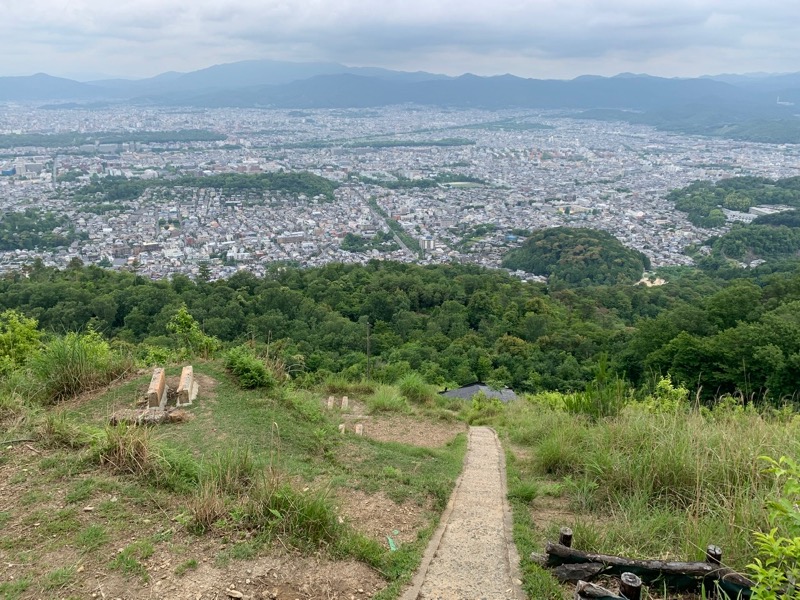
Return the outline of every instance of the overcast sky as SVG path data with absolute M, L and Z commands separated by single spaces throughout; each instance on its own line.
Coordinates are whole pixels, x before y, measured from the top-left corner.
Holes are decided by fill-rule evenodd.
M 793 0 L 397 0 L 0 0 L 0 75 L 23 75 L 37 72 L 86 78 L 98 75 L 144 77 L 170 70 L 188 71 L 220 63 L 255 58 L 304 61 L 333 61 L 355 66 L 374 66 L 445 73 L 512 74 L 533 77 L 570 78 L 585 73 L 609 75 L 627 71 L 666 76 L 692 76 L 727 72 L 800 71 L 800 2 Z

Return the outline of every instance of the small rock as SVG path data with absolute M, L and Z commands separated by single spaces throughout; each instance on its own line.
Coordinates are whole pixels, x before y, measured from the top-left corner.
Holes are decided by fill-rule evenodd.
M 244 594 L 243 593 L 233 589 L 230 589 L 226 591 L 226 595 L 231 598 L 244 598 Z
M 247 584 L 250 584 L 251 582 L 251 581 L 249 578 L 245 580 L 246 585 Z
M 85 569 L 86 568 L 82 565 L 80 565 L 76 570 L 77 573 L 80 573 L 84 571 Z
M 91 512 L 95 510 L 93 506 L 85 506 L 83 509 L 84 512 Z

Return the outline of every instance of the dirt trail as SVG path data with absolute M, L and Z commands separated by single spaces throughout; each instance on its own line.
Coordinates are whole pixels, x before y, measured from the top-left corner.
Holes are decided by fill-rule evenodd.
M 506 498 L 506 479 L 504 454 L 494 431 L 486 427 L 472 427 L 469 431 L 469 442 L 464 469 L 446 509 L 439 528 L 429 544 L 419 570 L 410 587 L 402 596 L 402 600 L 515 600 L 525 597 L 521 591 L 518 571 L 519 559 L 511 533 L 511 517 Z

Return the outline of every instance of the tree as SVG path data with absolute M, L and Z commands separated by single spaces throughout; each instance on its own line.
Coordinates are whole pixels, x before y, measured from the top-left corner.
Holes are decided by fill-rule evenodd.
M 183 304 L 167 325 L 167 331 L 175 335 L 177 339 L 180 353 L 188 357 L 200 353 L 206 358 L 209 354 L 218 349 L 221 345 L 218 339 L 214 337 L 205 335 L 201 330 L 199 325 L 189 312 L 185 304 Z
M 5 374 L 22 365 L 39 350 L 41 333 L 38 329 L 38 322 L 34 319 L 28 318 L 14 310 L 7 310 L 0 313 L 0 374 Z

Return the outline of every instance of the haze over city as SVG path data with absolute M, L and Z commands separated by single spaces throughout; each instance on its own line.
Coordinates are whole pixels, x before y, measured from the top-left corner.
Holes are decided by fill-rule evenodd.
M 464 0 L 408 1 L 349 0 L 294 2 L 247 0 L 220 2 L 216 0 L 140 0 L 120 3 L 101 0 L 34 0 L 24 3 L 4 3 L 0 29 L 0 53 L 4 58 L 1 75 L 29 75 L 38 72 L 84 80 L 118 77 L 149 77 L 169 70 L 185 72 L 221 63 L 250 59 L 339 62 L 353 66 L 375 66 L 404 70 L 423 70 L 451 75 L 467 72 L 483 75 L 510 73 L 534 78 L 570 78 L 588 73 L 603 75 L 632 72 L 671 77 L 726 73 L 794 71 L 800 45 L 795 28 L 800 19 L 800 5 L 790 1 L 756 3 L 741 1 L 689 0 L 636 2 L 629 0 L 538 0 L 533 2 Z

